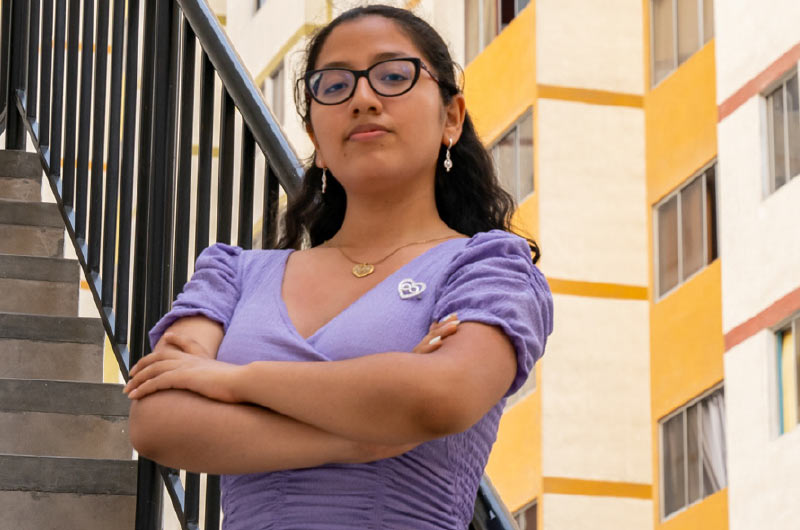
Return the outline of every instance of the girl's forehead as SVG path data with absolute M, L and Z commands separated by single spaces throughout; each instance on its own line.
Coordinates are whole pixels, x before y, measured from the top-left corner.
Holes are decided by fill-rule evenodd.
M 323 68 L 331 64 L 341 66 L 348 65 L 354 67 L 366 67 L 380 57 L 386 57 L 390 55 L 420 57 L 422 54 L 409 37 L 396 22 L 381 16 L 372 15 L 341 23 L 332 30 L 322 45 L 314 68 Z

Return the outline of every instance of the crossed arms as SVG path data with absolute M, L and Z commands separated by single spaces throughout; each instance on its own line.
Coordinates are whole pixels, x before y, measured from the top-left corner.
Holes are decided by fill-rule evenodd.
M 284 362 L 262 361 L 239 366 L 215 360 L 223 336 L 222 327 L 210 319 L 201 316 L 183 318 L 170 327 L 153 350 L 134 367 L 126 391 L 133 401 L 130 413 L 130 437 L 139 453 L 167 466 L 205 472 L 233 474 L 311 467 L 329 463 L 359 463 L 402 454 L 422 442 L 466 430 L 485 414 L 507 391 L 515 374 L 516 362 L 513 347 L 503 332 L 493 326 L 470 322 L 447 326 L 447 322 L 435 323 L 414 351 L 380 353 L 342 361 L 322 362 Z M 429 338 L 440 335 L 443 339 L 429 346 Z

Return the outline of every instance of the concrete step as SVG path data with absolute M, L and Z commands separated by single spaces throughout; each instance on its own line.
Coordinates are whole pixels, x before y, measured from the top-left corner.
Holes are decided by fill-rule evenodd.
M 0 491 L 0 511 L 3 515 L 0 526 L 4 530 L 130 530 L 134 528 L 136 500 L 135 495 L 92 495 L 69 493 L 44 493 L 33 491 Z
M 0 254 L 0 291 L 3 295 L 0 299 L 0 311 L 32 314 L 74 316 L 78 314 L 79 281 L 80 281 L 78 260 L 10 255 Z
M 102 381 L 102 373 L 104 332 L 99 319 L 71 317 L 60 317 L 4 313 L 0 313 L 0 378 L 45 379 L 96 382 Z
M 18 530 L 67 529 L 96 530 L 128 530 L 133 528 L 135 515 L 136 461 L 7 455 L 0 454 L 0 508 L 3 528 Z
M 127 418 L 130 406 L 129 400 L 122 392 L 122 385 L 60 381 L 7 379 L 0 379 L 0 442 L 0 453 L 68 457 L 118 459 L 130 459 L 133 451 L 129 441 Z
M 42 169 L 38 156 L 33 153 L 27 153 L 22 151 L 2 150 L 0 154 L 0 199 L 7 199 L 25 201 L 41 201 Z
M 64 232 L 64 224 L 56 204 L 51 203 L 31 202 L 0 199 L 0 253 L 7 254 L 52 257 L 59 257 L 63 256 Z

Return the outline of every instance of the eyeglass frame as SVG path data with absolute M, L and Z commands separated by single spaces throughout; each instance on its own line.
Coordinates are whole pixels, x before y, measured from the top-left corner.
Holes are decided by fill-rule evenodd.
M 309 71 L 304 75 L 303 80 L 306 93 L 310 95 L 313 100 L 322 105 L 329 106 L 338 105 L 344 103 L 353 97 L 359 81 L 361 77 L 366 78 L 368 84 L 373 91 L 378 95 L 384 97 L 396 97 L 408 93 L 417 83 L 420 76 L 421 70 L 425 70 L 437 84 L 441 86 L 441 82 L 431 71 L 420 58 L 412 57 L 396 57 L 376 62 L 366 69 L 361 70 L 357 70 L 341 67 L 334 67 L 318 69 Z M 415 74 L 408 88 L 399 93 L 390 95 L 384 94 L 379 91 L 373 86 L 369 77 L 369 72 L 378 65 L 388 62 L 401 61 L 411 61 L 415 67 Z M 354 75 L 354 80 L 350 94 L 345 98 L 338 102 L 334 103 L 327 103 L 320 101 L 309 87 L 311 76 L 323 71 L 347 71 Z

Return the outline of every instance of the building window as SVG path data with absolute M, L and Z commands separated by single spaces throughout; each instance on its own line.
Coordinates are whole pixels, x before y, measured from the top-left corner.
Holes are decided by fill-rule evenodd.
M 257 12 L 262 7 L 265 5 L 267 0 L 255 0 L 255 11 Z
M 465 0 L 465 64 L 473 60 L 494 38 L 504 28 L 528 5 L 529 0 Z
M 661 506 L 662 519 L 694 503 L 727 486 L 724 390 L 719 388 L 683 407 L 660 422 Z
M 534 191 L 533 156 L 533 128 L 532 111 L 528 110 L 491 148 L 491 153 L 494 160 L 500 182 L 503 188 L 510 193 L 518 204 Z
M 654 210 L 654 225 L 656 257 L 654 261 L 656 268 L 655 272 L 656 290 L 659 298 L 687 280 L 705 266 L 717 258 L 717 228 L 715 183 L 716 163 L 713 163 L 657 205 Z
M 768 125 L 769 157 L 769 193 L 773 192 L 788 182 L 791 178 L 800 175 L 800 93 L 798 89 L 798 74 L 796 70 L 793 74 L 780 83 L 780 85 L 766 96 Z
M 714 36 L 713 9 L 713 0 L 651 0 L 651 27 L 652 81 L 653 87 L 666 77 Z
M 281 124 L 283 124 L 284 112 L 285 70 L 283 62 L 281 62 L 274 71 L 270 74 L 271 106 L 272 111 L 277 121 Z
M 516 522 L 519 530 L 537 530 L 537 503 L 535 500 L 533 503 L 516 512 L 514 516 Z
M 800 329 L 800 317 L 796 317 L 791 323 L 779 330 L 776 334 L 777 358 L 777 373 L 779 435 L 792 431 L 797 425 L 799 420 L 798 413 L 800 406 L 800 392 L 798 388 L 800 381 L 800 342 L 796 338 Z

